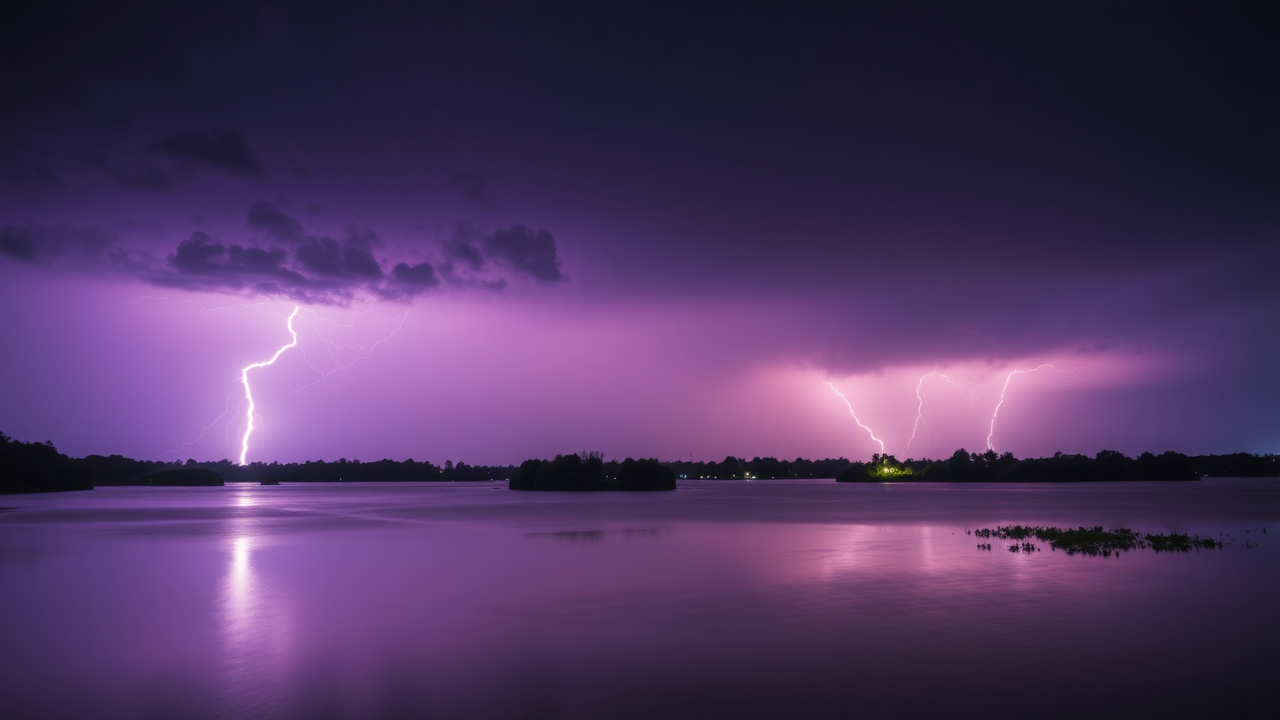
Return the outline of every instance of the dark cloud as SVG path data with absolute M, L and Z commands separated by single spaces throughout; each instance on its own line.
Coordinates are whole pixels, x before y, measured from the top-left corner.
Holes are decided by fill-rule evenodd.
M 103 172 L 118 185 L 130 189 L 157 192 L 167 192 L 175 188 L 183 174 L 181 167 L 162 167 L 151 162 L 149 158 L 141 158 L 131 155 L 110 152 L 106 147 L 83 153 L 80 160 L 90 167 Z
M 217 280 L 228 287 L 239 288 L 250 284 L 256 279 L 268 278 L 289 286 L 306 286 L 307 278 L 297 272 L 286 267 L 288 255 L 284 249 L 261 249 L 233 244 L 229 246 L 213 241 L 206 233 L 197 231 L 188 239 L 180 242 L 175 252 L 167 257 L 167 264 L 179 274 Z
M 295 219 L 281 211 L 274 204 L 264 201 L 253 203 L 248 214 L 247 223 L 251 228 L 266 233 L 283 242 L 294 243 L 302 241 L 304 237 L 304 232 L 300 224 Z
M 507 287 L 507 280 L 503 278 L 489 278 L 472 274 L 462 275 L 457 272 L 453 262 L 445 262 L 440 267 L 440 273 L 442 280 L 452 287 L 483 290 L 493 292 L 500 292 Z
M 319 235 L 308 235 L 300 223 L 273 203 L 260 201 L 250 207 L 246 220 L 248 226 L 266 236 L 267 247 L 255 247 L 221 243 L 200 232 L 181 242 L 176 252 L 168 257 L 166 271 L 148 276 L 147 280 L 161 284 L 199 289 L 230 290 L 249 294 L 280 295 L 304 302 L 345 305 L 361 294 L 406 301 L 436 288 L 441 284 L 432 265 L 426 261 L 416 264 L 398 263 L 388 275 L 374 253 L 381 240 L 370 230 L 351 227 L 342 239 Z
M 176 181 L 173 176 L 156 166 L 145 165 L 137 168 L 119 169 L 112 168 L 108 170 L 109 174 L 120 185 L 127 188 L 157 192 L 167 192 L 173 188 Z
M 166 156 L 204 163 L 247 175 L 261 175 L 264 171 L 264 166 L 248 147 L 244 137 L 239 131 L 229 128 L 214 130 L 210 135 L 191 133 L 176 134 L 160 140 L 152 145 L 152 151 Z
M 463 223 L 454 227 L 451 238 L 442 243 L 442 251 L 445 261 L 439 268 L 443 281 L 452 287 L 484 290 L 497 293 L 507 287 L 507 279 L 488 277 L 486 252 L 482 249 L 487 237 L 486 233 L 469 223 Z
M 37 244 L 31 236 L 21 228 L 6 227 L 0 231 L 0 253 L 23 262 L 34 263 L 38 261 L 39 257 Z
M 340 243 L 330 238 L 308 238 L 295 250 L 295 256 L 301 268 L 313 275 L 326 278 L 360 280 L 374 280 L 383 277 L 383 271 L 367 247 L 360 243 L 349 240 Z
M 297 246 L 293 254 L 301 270 L 313 276 L 335 279 L 374 280 L 383 277 L 383 270 L 371 252 L 371 247 L 379 242 L 377 236 L 370 231 L 351 228 L 342 242 L 325 236 L 308 237 L 299 222 L 272 203 L 261 201 L 252 205 L 247 217 L 249 227 L 262 232 L 280 242 Z
M 442 250 L 447 259 L 464 264 L 473 271 L 479 271 L 483 269 L 485 261 L 481 251 L 467 239 L 455 236 L 452 240 L 444 242 Z
M 26 195 L 65 190 L 67 186 L 63 179 L 50 168 L 47 163 L 26 159 L 0 150 L 0 180 L 20 190 Z
M 66 269 L 95 270 L 106 269 L 157 285 L 209 292 L 226 292 L 254 296 L 278 296 L 315 304 L 345 305 L 361 295 L 405 301 L 447 285 L 456 290 L 502 291 L 508 278 L 481 273 L 489 259 L 514 275 L 526 275 L 544 283 L 563 282 L 552 234 L 518 225 L 486 236 L 470 226 L 460 226 L 443 250 L 447 261 L 438 267 L 428 261 L 383 263 L 374 251 L 383 244 L 373 231 L 353 226 L 341 238 L 308 234 L 297 220 L 270 202 L 257 202 L 250 206 L 245 223 L 259 234 L 247 242 L 226 241 L 199 230 L 183 240 L 162 261 L 149 259 L 148 254 L 132 255 L 100 229 L 40 226 L 0 226 L 0 255 L 19 262 Z M 455 273 L 455 261 L 475 272 L 464 275 Z
M 488 202 L 487 182 L 482 177 L 475 173 L 466 171 L 457 171 L 451 178 L 451 185 L 467 202 L 485 206 Z
M 432 264 L 426 261 L 414 264 L 402 262 L 395 265 L 384 282 L 371 290 L 372 293 L 387 299 L 398 300 L 408 299 L 435 289 L 442 283 Z
M 394 266 L 392 273 L 393 279 L 400 284 L 428 288 L 432 288 L 438 286 L 440 282 L 431 264 L 424 262 L 412 265 L 402 262 Z
M 567 278 L 561 273 L 554 237 L 546 230 L 533 231 L 523 225 L 515 225 L 509 228 L 495 232 L 483 241 L 484 252 L 487 257 L 510 268 L 518 274 L 525 274 L 547 284 L 561 282 Z
M 68 265 L 90 264 L 109 257 L 110 239 L 98 228 L 74 228 L 62 226 L 5 226 L 0 229 L 0 254 L 25 263 L 47 265 L 59 264 Z

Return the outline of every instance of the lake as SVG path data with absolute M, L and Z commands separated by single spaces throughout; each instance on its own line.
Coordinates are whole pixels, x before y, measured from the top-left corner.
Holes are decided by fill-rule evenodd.
M 563 494 L 508 491 L 503 483 L 342 484 L 179 488 L 101 488 L 90 492 L 1 497 L 0 552 L 0 713 L 6 718 L 638 718 L 1163 717 L 1280 717 L 1280 480 L 1210 479 L 1198 482 L 1070 485 L 838 484 L 832 481 L 682 481 L 675 492 Z M 986 551 L 966 531 L 1010 523 L 1128 527 L 1145 532 L 1190 532 L 1227 542 L 1222 550 L 1174 554 L 1137 550 L 1104 559 L 1052 551 L 1010 553 L 999 539 Z

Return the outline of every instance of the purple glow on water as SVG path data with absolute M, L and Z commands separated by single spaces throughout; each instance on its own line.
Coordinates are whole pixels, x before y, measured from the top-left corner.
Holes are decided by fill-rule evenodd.
M 57 496 L 10 497 L 0 519 L 0 705 L 14 718 L 633 717 L 961 717 L 1032 711 L 1042 717 L 1093 715 L 1238 716 L 1275 708 L 1280 588 L 1280 489 L 1273 481 L 1213 480 L 1182 484 L 1033 486 L 839 485 L 830 482 L 686 483 L 675 494 L 516 494 L 497 484 L 228 487 L 203 489 L 112 488 Z M 1221 551 L 1174 555 L 1137 551 L 1110 558 L 980 551 L 964 530 L 1009 523 L 1122 525 L 1149 532 L 1185 531 L 1235 540 Z

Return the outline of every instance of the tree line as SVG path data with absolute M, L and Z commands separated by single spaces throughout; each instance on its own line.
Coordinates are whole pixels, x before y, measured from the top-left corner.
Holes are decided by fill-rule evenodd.
M 875 455 L 870 462 L 854 462 L 844 458 L 790 461 L 771 457 L 740 458 L 729 456 L 720 462 L 660 461 L 651 458 L 604 461 L 601 453 L 558 454 L 554 460 L 529 459 L 520 465 L 471 465 L 446 461 L 442 467 L 427 461 L 352 460 L 235 464 L 226 459 L 214 462 L 138 460 L 117 455 L 91 455 L 79 460 L 58 452 L 51 442 L 20 442 L 0 432 L 0 494 L 90 489 L 96 486 L 147 485 L 215 485 L 221 482 L 446 482 L 511 480 L 513 489 L 672 489 L 677 478 L 734 480 L 747 479 L 832 478 L 847 482 L 922 481 L 939 482 L 1031 482 L 1189 480 L 1199 477 L 1280 477 L 1280 455 L 1241 454 L 1191 456 L 1171 452 L 1155 455 L 1146 452 L 1133 459 L 1114 451 L 1102 451 L 1092 457 L 1059 453 L 1049 458 L 1016 459 L 1011 453 L 970 453 L 960 449 L 947 459 L 899 460 L 892 455 Z
M 176 467 L 202 468 L 218 473 L 227 482 L 251 482 L 272 484 L 283 482 L 439 482 L 505 480 L 515 471 L 515 465 L 499 466 L 471 465 L 461 462 L 446 461 L 443 467 L 430 462 L 412 460 L 398 461 L 386 459 L 367 462 L 342 458 L 336 461 L 308 461 L 301 463 L 252 463 L 242 466 L 225 459 L 214 462 L 198 462 L 194 460 L 168 462 L 136 460 L 118 455 L 90 455 L 83 460 L 94 469 L 97 484 L 103 486 L 148 485 L 152 476 L 159 471 Z
M 94 470 L 82 461 L 73 459 L 57 451 L 52 442 L 18 442 L 0 431 L 0 494 L 31 493 L 94 489 Z
M 998 454 L 992 450 L 979 454 L 960 449 L 944 460 L 899 460 L 892 455 L 874 455 L 871 461 L 853 463 L 836 477 L 840 482 L 1061 482 L 1160 481 L 1194 480 L 1204 476 L 1225 477 L 1280 477 L 1280 458 L 1274 455 L 1261 456 L 1244 453 L 1228 455 L 1189 456 L 1171 451 L 1156 455 L 1146 451 L 1134 459 L 1116 451 L 1104 450 L 1093 456 L 1058 453 L 1048 458 L 1017 459 L 1009 452 Z

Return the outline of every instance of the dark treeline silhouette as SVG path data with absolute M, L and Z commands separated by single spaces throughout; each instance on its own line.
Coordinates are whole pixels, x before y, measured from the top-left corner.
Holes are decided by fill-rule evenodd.
M 517 490 L 580 491 L 621 490 L 631 491 L 672 490 L 676 489 L 676 472 L 669 463 L 663 463 L 655 459 L 639 459 L 627 458 L 621 462 L 615 461 L 604 462 L 602 452 L 584 452 L 570 455 L 557 455 L 554 460 L 531 459 L 524 461 L 510 478 L 509 489 Z
M 853 463 L 836 478 L 842 482 L 920 481 L 925 482 L 1064 482 L 1193 480 L 1205 476 L 1232 477 L 1280 477 L 1280 465 L 1275 455 L 1257 456 L 1246 454 L 1190 457 L 1173 451 L 1159 455 L 1144 453 L 1134 460 L 1116 451 L 1103 450 L 1095 456 L 1057 454 L 1049 458 L 1017 459 L 1010 453 L 999 454 L 990 450 L 982 454 L 969 453 L 961 449 L 945 460 L 899 460 L 891 455 L 875 455 L 869 463 Z
M 1228 455 L 1215 455 L 1193 456 L 1190 460 L 1195 471 L 1199 476 L 1220 477 L 1280 477 L 1280 456 L 1270 454 L 1261 456 L 1245 453 L 1237 453 Z
M 802 478 L 834 478 L 851 465 L 851 461 L 844 458 L 813 460 L 798 458 L 792 461 L 770 457 L 756 457 L 750 460 L 728 456 L 721 462 L 705 462 L 677 461 L 665 463 L 675 471 L 679 477 L 691 479 L 779 479 Z
M 101 486 L 151 485 L 153 477 L 161 472 L 178 468 L 204 469 L 216 473 L 226 482 L 251 482 L 273 484 L 284 482 L 334 482 L 483 481 L 508 479 L 516 468 L 512 466 L 476 466 L 446 461 L 443 468 L 429 462 L 384 460 L 369 462 L 341 459 L 333 462 L 309 461 L 302 463 L 251 463 L 242 467 L 225 460 L 214 462 L 197 462 L 193 460 L 169 462 L 136 460 L 118 455 L 90 455 L 83 460 L 94 469 L 97 484 Z
M 676 479 L 753 479 L 834 478 L 847 482 L 922 481 L 935 482 L 1030 482 L 1190 480 L 1200 477 L 1280 477 L 1280 456 L 1247 454 L 1187 456 L 1169 451 L 1160 455 L 1144 453 L 1134 460 L 1111 450 L 1093 456 L 1057 454 L 1050 458 L 1016 459 L 1009 453 L 969 453 L 960 449 L 948 459 L 899 461 L 893 455 L 876 455 L 868 464 L 841 458 L 822 460 L 726 457 L 722 462 L 660 461 L 648 459 L 605 462 L 600 452 L 560 455 L 553 460 L 528 460 L 520 466 L 486 466 L 446 461 L 443 467 L 428 462 L 383 460 L 368 462 L 345 459 L 284 464 L 255 462 L 242 467 L 225 460 L 214 462 L 137 460 L 116 455 L 89 455 L 81 461 L 59 453 L 51 443 L 19 442 L 0 432 L 0 494 L 91 489 L 95 486 L 148 485 L 213 485 L 240 482 L 275 484 L 282 482 L 431 482 L 512 480 L 512 489 L 673 489 Z
M 94 489 L 94 471 L 88 464 L 59 453 L 51 442 L 42 443 L 16 441 L 0 431 L 0 494 L 33 493 Z
M 210 486 L 221 486 L 225 484 L 221 474 L 207 468 L 190 466 L 182 466 L 178 467 L 169 467 L 152 472 L 145 476 L 146 484 L 153 486 L 185 486 L 189 487 Z

